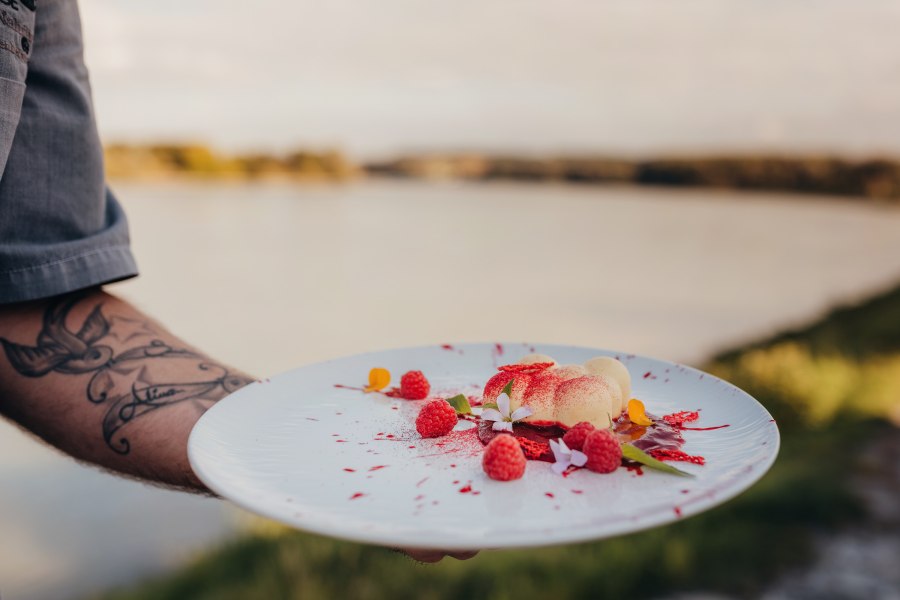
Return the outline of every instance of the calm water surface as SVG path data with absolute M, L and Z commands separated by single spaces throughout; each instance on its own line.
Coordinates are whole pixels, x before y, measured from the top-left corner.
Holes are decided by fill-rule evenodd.
M 900 279 L 900 210 L 839 200 L 712 191 L 498 184 L 431 184 L 404 182 L 367 182 L 336 186 L 180 184 L 134 184 L 117 186 L 130 217 L 142 278 L 114 287 L 181 335 L 225 361 L 264 377 L 309 362 L 388 347 L 448 342 L 509 340 L 599 346 L 696 363 L 718 349 L 813 317 L 835 302 L 850 301 Z M 223 503 L 150 488 L 98 473 L 55 454 L 3 422 L 0 426 L 0 589 L 3 599 L 73 597 L 163 570 L 242 526 L 247 516 Z

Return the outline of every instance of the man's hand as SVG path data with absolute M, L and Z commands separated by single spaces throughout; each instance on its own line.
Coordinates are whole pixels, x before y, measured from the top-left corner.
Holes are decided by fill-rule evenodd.
M 416 561 L 424 563 L 435 563 L 439 562 L 444 558 L 448 556 L 460 560 L 467 560 L 478 554 L 478 551 L 447 551 L 437 550 L 415 549 L 400 550 Z

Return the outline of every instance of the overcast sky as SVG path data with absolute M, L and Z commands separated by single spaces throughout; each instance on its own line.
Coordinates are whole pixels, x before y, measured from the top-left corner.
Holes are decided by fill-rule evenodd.
M 478 149 L 527 152 L 655 152 L 677 150 L 818 150 L 851 153 L 900 152 L 900 2 L 872 0 L 680 0 L 460 0 L 456 2 L 429 0 L 254 0 L 160 0 L 137 2 L 118 0 L 81 0 L 87 50 L 102 133 L 107 141 L 199 140 L 227 148 L 281 149 L 296 146 L 333 146 L 362 157 L 428 149 Z

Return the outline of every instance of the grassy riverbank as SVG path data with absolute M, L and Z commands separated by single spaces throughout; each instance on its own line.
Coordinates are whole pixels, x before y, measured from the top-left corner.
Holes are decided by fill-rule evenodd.
M 900 421 L 900 286 L 858 306 L 838 309 L 814 324 L 714 357 L 705 368 L 738 384 L 760 399 L 777 418 L 783 438 L 782 452 L 771 472 L 749 491 L 721 507 L 667 527 L 595 543 L 521 551 L 485 552 L 467 562 L 448 561 L 424 567 L 390 551 L 327 539 L 269 525 L 197 558 L 176 573 L 126 589 L 99 596 L 107 600 L 183 598 L 325 598 L 469 598 L 503 599 L 541 597 L 562 598 L 651 597 L 680 590 L 713 590 L 751 597 L 789 567 L 801 565 L 814 556 L 814 533 L 822 534 L 868 518 L 855 484 L 862 453 L 870 442 L 896 433 L 895 424 Z

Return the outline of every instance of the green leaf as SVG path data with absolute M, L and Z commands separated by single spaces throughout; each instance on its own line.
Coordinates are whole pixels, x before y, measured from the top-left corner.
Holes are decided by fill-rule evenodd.
M 511 393 L 513 385 L 515 380 L 514 379 L 510 379 L 509 381 L 504 387 L 501 391 L 501 395 L 505 393 L 506 394 L 511 397 Z
M 652 457 L 636 447 L 630 444 L 622 444 L 622 452 L 624 457 L 628 459 L 639 463 L 653 469 L 679 476 L 693 477 L 693 475 L 684 471 L 680 470 Z
M 482 404 L 482 408 L 486 409 L 490 408 L 491 409 L 499 410 L 499 406 L 495 403 L 493 402 L 489 402 L 491 403 L 486 403 Z
M 467 414 L 471 414 L 471 407 L 466 396 L 462 394 L 459 394 L 447 400 L 447 401 L 455 410 L 457 414 L 463 415 Z

